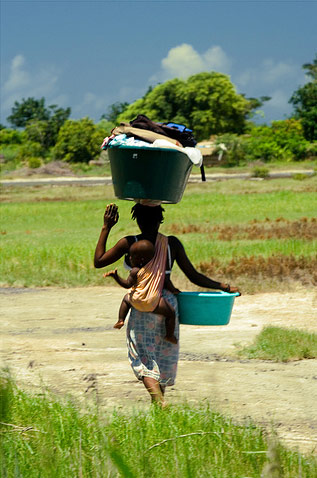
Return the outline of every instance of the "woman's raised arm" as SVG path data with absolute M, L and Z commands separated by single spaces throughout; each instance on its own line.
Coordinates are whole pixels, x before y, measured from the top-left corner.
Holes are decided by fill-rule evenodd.
M 106 245 L 109 234 L 113 226 L 118 222 L 119 216 L 118 212 L 118 208 L 115 204 L 107 205 L 104 215 L 104 223 L 96 246 L 94 258 L 94 264 L 95 268 L 101 268 L 112 264 L 121 258 L 128 251 L 129 247 L 127 239 L 123 238 L 118 241 L 117 244 L 107 251 L 106 250 Z

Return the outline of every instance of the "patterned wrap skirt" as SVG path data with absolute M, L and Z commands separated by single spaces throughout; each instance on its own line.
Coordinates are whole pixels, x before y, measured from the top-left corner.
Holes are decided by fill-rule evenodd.
M 130 364 L 136 377 L 141 380 L 145 377 L 150 377 L 155 379 L 163 385 L 170 386 L 174 384 L 176 375 L 179 353 L 179 343 L 173 344 L 164 339 L 166 334 L 165 319 L 163 316 L 147 312 L 142 312 L 138 311 L 132 307 L 131 309 L 127 327 L 127 338 L 128 356 Z M 179 329 L 177 299 L 175 295 L 164 289 L 162 295 L 174 308 L 176 313 L 175 336 L 179 339 Z

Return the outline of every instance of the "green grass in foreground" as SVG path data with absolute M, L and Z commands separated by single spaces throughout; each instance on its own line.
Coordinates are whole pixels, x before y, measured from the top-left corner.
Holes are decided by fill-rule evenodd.
M 194 407 L 186 404 L 163 410 L 153 407 L 147 412 L 136 411 L 129 414 L 121 412 L 103 412 L 97 408 L 80 411 L 72 400 L 57 400 L 45 393 L 32 395 L 19 389 L 9 380 L 3 377 L 1 384 L 1 420 L 0 430 L 2 443 L 1 452 L 1 477 L 31 477 L 52 478 L 89 477 L 159 478 L 163 476 L 177 478 L 209 477 L 230 478 L 273 476 L 260 474 L 266 465 L 270 440 L 261 429 L 251 424 L 239 425 L 213 411 L 207 403 Z M 275 459 L 273 464 L 277 470 L 276 478 L 310 478 L 317 473 L 317 462 L 313 456 L 302 457 L 299 453 L 289 451 L 276 442 L 274 446 Z
M 313 359 L 317 359 L 317 334 L 299 330 L 297 329 L 289 329 L 272 326 L 266 326 L 256 338 L 253 344 L 244 348 L 238 352 L 240 355 L 251 359 L 270 360 L 281 362 L 287 362 L 292 360 Z
M 91 195 L 86 188 L 32 188 L 30 192 L 5 189 L 4 203 L 1 207 L 1 234 L 2 250 L 1 277 L 2 285 L 20 287 L 105 285 L 102 274 L 93 268 L 93 254 L 102 223 L 102 218 L 105 206 L 109 202 L 118 202 L 121 220 L 111 232 L 108 246 L 112 246 L 121 236 L 138 233 L 137 225 L 130 219 L 131 202 L 115 200 L 111 187 L 90 189 Z M 235 180 L 222 183 L 192 184 L 188 185 L 182 201 L 175 205 L 165 205 L 165 221 L 161 229 L 162 233 L 174 234 L 173 227 L 199 226 L 198 232 L 175 232 L 183 243 L 192 262 L 197 267 L 202 263 L 219 261 L 222 266 L 234 259 L 262 256 L 266 259 L 275 254 L 298 257 L 313 257 L 317 247 L 317 240 L 313 237 L 308 239 L 299 232 L 297 237 L 279 237 L 251 239 L 224 234 L 223 238 L 202 229 L 207 225 L 232 226 L 246 227 L 252 220 L 263 221 L 275 221 L 281 217 L 288 221 L 297 221 L 301 218 L 313 218 L 317 209 L 316 178 L 309 178 L 307 182 L 308 188 L 288 180 L 262 184 Z M 263 281 L 253 277 L 248 282 L 246 277 L 242 283 L 244 292 L 252 291 L 256 282 L 258 291 Z M 224 268 L 219 267 L 213 273 L 212 279 L 240 283 L 235 276 L 222 277 L 221 272 Z M 181 289 L 184 284 L 184 276 L 176 267 L 172 275 Z M 275 287 L 270 276 L 266 283 L 267 291 Z M 125 275 L 121 262 L 114 265 Z M 300 275 L 311 277 L 310 271 L 303 270 Z

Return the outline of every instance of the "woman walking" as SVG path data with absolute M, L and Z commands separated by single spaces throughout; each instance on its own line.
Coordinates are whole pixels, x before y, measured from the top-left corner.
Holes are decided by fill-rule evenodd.
M 164 317 L 150 312 L 141 312 L 131 307 L 130 317 L 128 321 L 127 332 L 128 357 L 133 370 L 137 378 L 142 381 L 152 400 L 162 406 L 166 405 L 164 397 L 165 387 L 174 385 L 176 375 L 179 351 L 179 341 L 175 344 L 165 340 L 166 333 Z M 139 204 L 135 204 L 132 209 L 132 219 L 136 220 L 141 234 L 122 237 L 112 248 L 107 250 L 106 246 L 110 231 L 119 220 L 118 208 L 115 204 L 111 204 L 106 207 L 104 215 L 104 222 L 95 251 L 94 264 L 96 268 L 102 268 L 111 265 L 124 256 L 128 256 L 129 250 L 133 243 L 140 240 L 149 240 L 155 247 L 158 237 L 160 224 L 164 221 L 163 214 L 164 209 L 160 206 L 147 206 Z M 167 236 L 166 267 L 165 273 L 169 276 L 175 261 L 186 276 L 191 282 L 200 287 L 210 289 L 218 289 L 228 292 L 238 292 L 237 288 L 230 285 L 212 280 L 197 271 L 190 261 L 181 242 L 174 236 Z M 163 288 L 162 296 L 175 310 L 178 317 L 177 298 L 173 293 Z M 179 338 L 179 326 L 177 319 L 174 332 L 177 339 Z

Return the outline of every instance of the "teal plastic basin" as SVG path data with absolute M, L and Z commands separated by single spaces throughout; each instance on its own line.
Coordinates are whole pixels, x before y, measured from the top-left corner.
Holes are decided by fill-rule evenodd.
M 228 293 L 220 291 L 221 292 L 182 292 L 177 295 L 179 315 L 179 322 L 183 324 L 209 326 L 217 326 L 226 325 L 229 323 L 235 298 L 239 293 Z
M 193 164 L 186 154 L 174 149 L 152 148 L 138 148 L 126 146 L 128 147 L 116 147 L 108 148 L 114 192 L 117 198 L 130 200 L 143 199 L 159 200 L 165 203 L 178 203 L 182 198 Z

